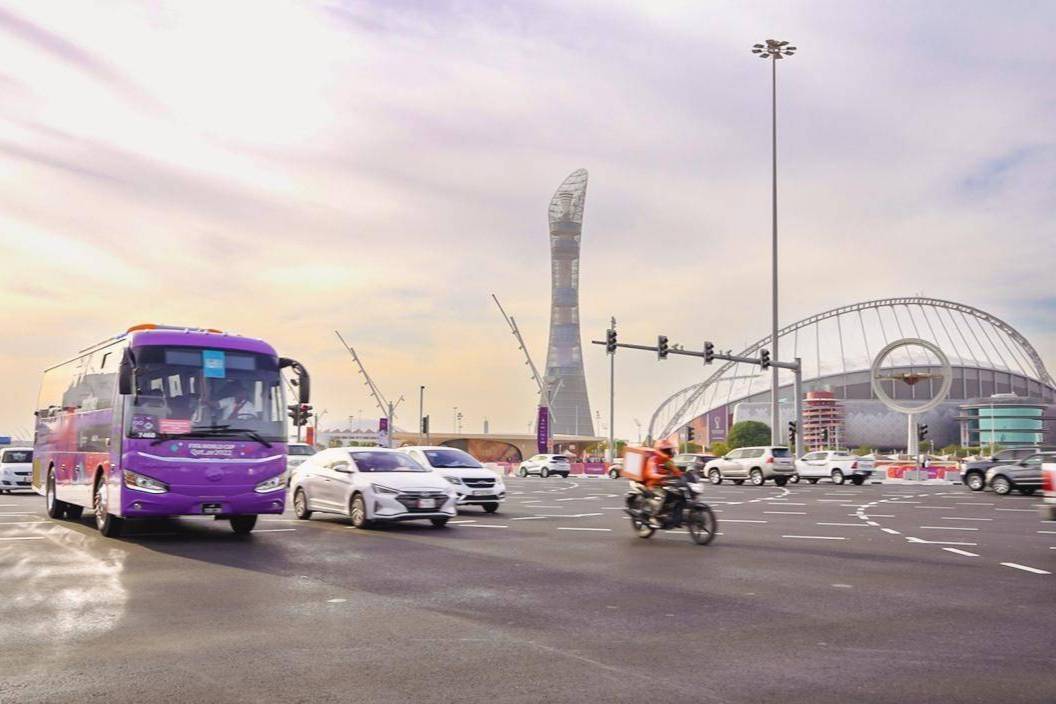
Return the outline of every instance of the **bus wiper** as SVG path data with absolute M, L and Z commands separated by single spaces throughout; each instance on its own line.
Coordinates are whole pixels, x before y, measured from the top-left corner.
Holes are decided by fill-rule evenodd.
M 191 431 L 183 433 L 167 434 L 161 435 L 151 443 L 151 447 L 171 439 L 201 437 L 220 436 L 230 434 L 243 434 L 269 449 L 273 446 L 256 432 L 250 429 L 232 428 L 226 424 L 218 425 L 194 426 Z

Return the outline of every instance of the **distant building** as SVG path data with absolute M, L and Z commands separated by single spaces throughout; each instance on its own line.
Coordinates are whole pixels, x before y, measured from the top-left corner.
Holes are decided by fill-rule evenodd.
M 1056 405 L 1034 398 L 1024 397 L 1009 393 L 1001 393 L 986 398 L 974 399 L 960 406 L 961 444 L 965 446 L 980 446 L 999 445 L 1003 447 L 1025 446 L 1041 444 L 1056 444 L 1056 428 L 1045 422 L 1056 420 Z

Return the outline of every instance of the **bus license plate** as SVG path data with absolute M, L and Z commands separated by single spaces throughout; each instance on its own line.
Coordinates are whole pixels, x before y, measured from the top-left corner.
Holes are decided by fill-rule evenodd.
M 218 514 L 222 512 L 222 505 L 218 503 L 214 503 L 210 504 L 202 504 L 202 514 Z
M 430 509 L 435 508 L 435 500 L 430 498 L 431 499 L 418 499 L 418 509 Z

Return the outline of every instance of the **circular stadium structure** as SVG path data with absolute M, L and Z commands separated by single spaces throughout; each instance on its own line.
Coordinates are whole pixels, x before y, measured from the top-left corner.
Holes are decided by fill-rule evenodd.
M 1032 344 L 1011 325 L 982 310 L 958 302 L 922 297 L 876 299 L 828 310 L 782 328 L 778 334 L 783 361 L 799 356 L 803 363 L 804 427 L 800 429 L 808 449 L 825 446 L 868 447 L 895 450 L 907 448 L 906 416 L 888 409 L 871 388 L 871 366 L 875 355 L 889 343 L 902 338 L 919 338 L 937 345 L 949 359 L 954 374 L 948 397 L 916 420 L 928 425 L 928 438 L 936 447 L 998 441 L 1002 444 L 1031 444 L 1056 440 L 1045 424 L 1056 401 L 1056 384 Z M 655 410 L 649 426 L 651 438 L 672 438 L 691 424 L 697 441 L 706 444 L 723 440 L 734 421 L 756 420 L 769 424 L 770 376 L 755 365 L 727 362 L 715 365 L 712 375 L 671 395 Z M 907 347 L 886 361 L 886 370 L 909 378 L 922 377 L 921 383 L 883 382 L 890 397 L 910 403 L 932 397 L 938 390 L 936 362 Z M 789 421 L 795 420 L 792 371 L 781 370 L 779 398 L 782 434 Z M 738 356 L 753 357 L 771 344 L 769 335 L 740 351 Z M 980 421 L 979 413 L 966 415 L 966 410 L 995 405 L 1009 409 Z

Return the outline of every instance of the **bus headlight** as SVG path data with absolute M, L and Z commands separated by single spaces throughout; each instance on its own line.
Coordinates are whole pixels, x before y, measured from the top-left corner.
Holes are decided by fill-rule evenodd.
M 281 473 L 265 481 L 260 483 L 255 488 L 256 493 L 265 493 L 279 490 L 283 490 L 286 488 L 285 477 L 285 473 Z
M 131 471 L 126 469 L 123 472 L 124 485 L 129 488 L 140 491 L 157 494 L 165 493 L 169 491 L 169 486 L 163 482 L 151 478 Z

